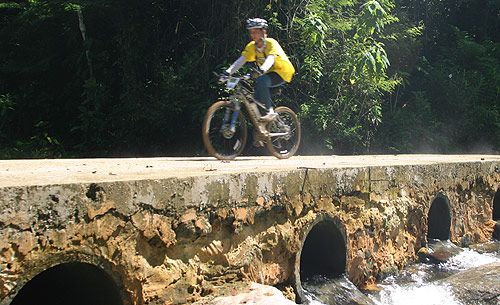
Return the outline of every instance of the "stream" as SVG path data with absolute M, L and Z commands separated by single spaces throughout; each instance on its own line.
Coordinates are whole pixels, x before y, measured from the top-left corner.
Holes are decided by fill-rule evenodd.
M 361 292 L 349 281 L 345 275 L 332 279 L 321 276 L 315 276 L 302 283 L 309 304 L 318 305 L 353 305 L 357 304 L 370 305 L 470 305 L 469 301 L 465 303 L 460 301 L 455 295 L 452 288 L 446 283 L 446 279 L 450 276 L 488 264 L 500 262 L 500 242 L 496 241 L 474 246 L 474 250 L 470 248 L 460 248 L 447 241 L 440 241 L 433 245 L 429 245 L 430 249 L 453 254 L 443 262 L 414 263 L 396 274 L 385 277 L 378 282 L 379 291 Z M 485 279 L 484 287 L 496 287 L 495 291 L 500 290 L 500 276 L 493 275 L 494 283 L 491 283 L 491 278 Z M 492 304 L 500 304 L 498 294 L 496 300 L 492 300 Z M 473 304 L 489 304 L 491 303 L 478 302 Z

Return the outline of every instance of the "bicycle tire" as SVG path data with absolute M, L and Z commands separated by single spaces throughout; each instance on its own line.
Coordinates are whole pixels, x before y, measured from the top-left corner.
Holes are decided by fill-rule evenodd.
M 228 160 L 233 159 L 242 153 L 246 145 L 248 133 L 247 128 L 247 123 L 244 115 L 241 109 L 238 115 L 238 121 L 236 125 L 236 130 L 233 137 L 229 138 L 224 137 L 221 131 L 223 127 L 221 123 L 216 121 L 222 113 L 224 113 L 229 106 L 230 112 L 234 111 L 234 104 L 226 100 L 216 102 L 209 107 L 205 116 L 202 127 L 202 136 L 205 147 L 210 155 L 220 160 Z
M 267 129 L 270 134 L 277 132 L 282 132 L 285 125 L 289 127 L 289 131 L 291 134 L 289 140 L 282 136 L 274 137 L 270 136 L 266 143 L 268 151 L 274 156 L 280 159 L 284 159 L 289 158 L 295 154 L 299 147 L 301 138 L 301 127 L 297 116 L 294 111 L 289 108 L 284 106 L 280 106 L 275 109 L 275 112 L 278 113 L 278 117 L 267 125 Z

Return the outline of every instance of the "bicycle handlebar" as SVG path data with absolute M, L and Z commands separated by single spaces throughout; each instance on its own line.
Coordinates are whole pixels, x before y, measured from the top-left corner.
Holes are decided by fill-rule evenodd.
M 224 73 L 220 73 L 213 72 L 215 76 L 217 76 L 220 83 L 225 83 L 231 77 L 239 78 L 240 79 L 244 80 L 248 80 L 252 78 L 251 74 L 249 73 L 245 74 L 241 76 L 236 76 L 228 75 Z

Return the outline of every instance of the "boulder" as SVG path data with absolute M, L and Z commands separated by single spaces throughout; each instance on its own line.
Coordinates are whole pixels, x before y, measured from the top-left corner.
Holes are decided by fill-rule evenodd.
M 489 241 L 491 242 L 470 245 L 469 248 L 477 252 L 482 254 L 485 253 L 496 253 L 500 254 L 500 242 L 498 241 Z
M 495 262 L 470 269 L 456 274 L 440 281 L 452 288 L 456 299 L 460 301 L 463 304 L 488 305 L 495 305 L 500 304 L 500 262 Z
M 446 262 L 452 257 L 458 254 L 463 251 L 463 249 L 455 245 L 449 241 L 433 240 L 435 241 L 430 242 L 427 247 L 423 247 L 416 253 L 419 258 L 420 262 L 427 263 L 434 263 L 436 264 Z
M 237 305 L 241 304 L 250 305 L 296 305 L 296 303 L 289 300 L 285 298 L 281 291 L 274 287 L 260 284 L 252 282 L 248 288 L 248 290 L 233 296 L 218 297 L 212 300 L 209 304 L 212 305 Z

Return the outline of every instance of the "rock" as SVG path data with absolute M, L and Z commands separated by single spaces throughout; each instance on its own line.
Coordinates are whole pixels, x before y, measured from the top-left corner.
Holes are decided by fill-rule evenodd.
M 224 255 L 224 247 L 222 241 L 216 240 L 214 240 L 208 245 L 200 249 L 198 255 L 202 262 L 205 262 L 212 261 L 217 264 L 227 266 L 228 264 L 226 257 Z
M 143 236 L 148 240 L 158 237 L 167 247 L 176 244 L 176 234 L 174 230 L 173 232 L 171 221 L 170 219 L 164 216 L 150 213 L 150 212 L 145 211 L 143 212 L 139 212 L 135 214 L 131 217 L 132 222 L 137 229 L 142 232 Z
M 295 305 L 297 304 L 285 298 L 281 291 L 276 288 L 252 282 L 249 287 L 248 291 L 232 296 L 220 297 L 216 298 L 209 303 L 211 305 L 237 305 L 241 304 L 252 305 L 267 305 L 271 304 L 276 305 Z
M 419 261 L 424 263 L 429 261 L 430 253 L 429 254 L 429 249 L 427 247 L 423 247 L 419 249 L 417 253 L 417 258 L 418 256 Z
M 451 276 L 441 281 L 453 289 L 455 297 L 463 304 L 488 305 L 495 305 L 500 304 L 500 262 L 493 263 L 470 269 Z
M 452 257 L 458 254 L 464 250 L 449 241 L 444 241 L 436 240 L 428 244 L 428 247 L 423 247 L 416 253 L 419 258 L 420 262 L 427 263 L 436 263 L 434 264 L 442 263 L 448 261 Z
M 235 211 L 234 212 L 235 220 L 238 221 L 244 222 L 246 221 L 248 216 L 248 212 L 246 208 L 237 208 L 233 210 Z
M 463 247 L 467 247 L 471 245 L 473 241 L 473 238 L 471 234 L 466 234 L 462 236 L 460 240 L 460 245 Z
M 335 208 L 332 199 L 328 198 L 320 198 L 317 203 L 316 210 L 319 211 L 333 211 Z
M 20 254 L 24 256 L 25 256 L 34 249 L 36 245 L 35 242 L 35 238 L 32 233 L 27 231 L 23 231 L 23 232 L 18 233 L 15 238 L 15 244 L 17 245 L 17 249 Z
M 180 223 L 185 224 L 189 224 L 194 221 L 195 221 L 197 217 L 196 210 L 192 209 L 188 209 L 190 210 L 185 211 L 183 215 L 180 218 Z
M 98 216 L 101 216 L 112 210 L 116 209 L 116 204 L 112 201 L 106 201 L 98 208 L 94 208 L 93 206 L 89 205 L 88 204 L 88 209 L 87 214 L 89 218 L 89 219 L 93 219 Z
M 106 241 L 121 227 L 125 227 L 125 222 L 118 218 L 111 215 L 111 214 L 107 214 L 104 216 L 94 221 L 94 235 L 97 239 L 101 239 Z M 67 235 L 64 231 L 58 234 L 60 241 L 61 245 L 67 239 Z
M 195 226 L 197 230 L 200 234 L 202 236 L 204 236 L 212 232 L 212 227 L 209 221 L 206 217 L 202 216 L 201 216 L 197 218 L 195 222 Z
M 11 225 L 14 225 L 22 230 L 28 230 L 31 228 L 31 224 L 32 220 L 30 214 L 26 211 L 16 211 L 10 208 L 5 210 L 0 214 L 0 223 L 3 223 L 4 227 L 7 227 Z
M 289 208 L 287 205 L 288 209 L 288 214 L 296 216 L 299 216 L 302 212 L 304 207 L 301 199 L 300 196 L 297 196 L 291 200 Z
M 264 206 L 266 202 L 265 198 L 261 196 L 260 196 L 256 199 L 256 203 L 260 206 Z
M 286 299 L 293 301 L 296 299 L 296 295 L 294 290 L 291 286 L 287 286 L 283 288 L 282 292 Z
M 490 241 L 490 242 L 479 244 L 474 244 L 469 246 L 469 248 L 479 253 L 499 253 L 500 255 L 500 242 L 496 241 Z

